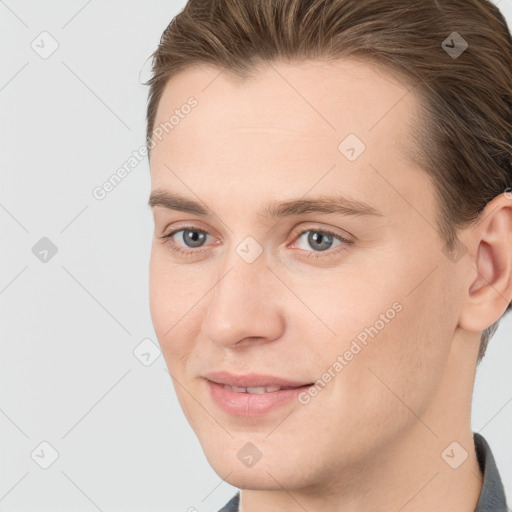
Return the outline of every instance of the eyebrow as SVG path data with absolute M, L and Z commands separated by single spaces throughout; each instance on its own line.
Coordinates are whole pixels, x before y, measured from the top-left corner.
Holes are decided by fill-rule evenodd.
M 313 213 L 334 214 L 340 214 L 350 216 L 370 215 L 375 216 L 383 216 L 382 213 L 366 203 L 341 196 L 333 196 L 324 195 L 309 199 L 295 199 L 284 201 L 272 201 L 266 204 L 260 214 L 267 218 L 280 218 L 297 215 Z M 213 217 L 213 213 L 205 204 L 165 191 L 156 191 L 151 193 L 148 204 L 152 208 L 159 206 L 166 209 L 184 212 L 206 217 Z

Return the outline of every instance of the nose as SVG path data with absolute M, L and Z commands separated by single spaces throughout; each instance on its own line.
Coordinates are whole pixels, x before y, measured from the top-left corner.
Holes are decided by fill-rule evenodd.
M 203 326 L 205 334 L 213 343 L 226 348 L 242 347 L 249 345 L 264 344 L 277 339 L 281 337 L 284 329 L 284 300 L 283 293 L 286 289 L 266 264 L 266 260 L 261 256 L 255 261 L 248 263 L 235 254 L 217 280 L 217 283 L 209 295 L 209 303 Z

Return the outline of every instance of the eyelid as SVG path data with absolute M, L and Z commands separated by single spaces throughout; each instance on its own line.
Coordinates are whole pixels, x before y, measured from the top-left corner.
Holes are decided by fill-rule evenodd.
M 318 223 L 309 223 L 311 224 L 301 225 L 292 231 L 292 236 L 294 240 L 299 238 L 298 237 L 309 231 L 313 231 L 331 235 L 336 238 L 346 243 L 354 243 L 356 238 L 352 235 L 345 231 L 343 231 L 343 234 L 335 230 L 335 228 L 325 227 Z
M 210 228 L 204 228 L 194 223 L 189 222 L 185 221 L 181 221 L 183 222 L 171 223 L 166 224 L 162 231 L 163 233 L 162 238 L 169 235 L 170 233 L 188 229 L 203 232 L 213 236 L 211 232 Z M 171 225 L 174 225 L 171 231 L 168 231 Z M 167 235 L 164 234 L 167 232 Z
M 321 258 L 325 258 L 336 255 L 341 251 L 346 250 L 346 246 L 350 246 L 354 244 L 354 237 L 348 238 L 341 234 L 337 233 L 334 229 L 328 228 L 324 228 L 317 223 L 317 224 L 299 226 L 292 231 L 293 244 L 306 233 L 310 231 L 318 232 L 329 235 L 341 242 L 341 246 L 336 249 L 329 249 L 325 251 L 309 251 L 302 249 L 297 250 L 316 256 L 305 256 L 312 257 L 316 259 Z M 208 236 L 213 236 L 208 230 L 194 226 L 190 224 L 187 224 L 173 228 L 169 233 L 160 236 L 166 243 L 170 242 L 171 250 L 177 253 L 190 256 L 200 254 L 208 250 L 206 245 L 196 248 L 191 248 L 187 249 L 171 241 L 172 237 L 179 232 L 188 230 L 202 233 Z

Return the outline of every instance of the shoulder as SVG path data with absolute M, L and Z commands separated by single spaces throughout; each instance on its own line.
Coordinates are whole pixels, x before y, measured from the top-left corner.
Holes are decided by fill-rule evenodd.
M 231 498 L 229 502 L 222 508 L 217 512 L 238 512 L 239 504 L 239 500 L 240 494 L 238 491 L 237 494 Z

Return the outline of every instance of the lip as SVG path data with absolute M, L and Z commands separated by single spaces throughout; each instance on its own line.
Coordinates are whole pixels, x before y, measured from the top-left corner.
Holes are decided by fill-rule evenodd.
M 207 384 L 212 401 L 222 410 L 231 415 L 237 416 L 254 417 L 263 416 L 278 408 L 294 402 L 298 404 L 297 396 L 314 383 L 299 382 L 272 376 L 256 374 L 241 375 L 237 376 L 224 372 L 212 372 L 204 376 Z M 290 388 L 261 394 L 238 392 L 225 388 L 224 385 L 243 387 L 269 387 L 274 386 L 287 387 Z
M 311 382 L 298 381 L 294 381 L 274 376 L 253 373 L 244 375 L 234 375 L 224 371 L 219 371 L 215 372 L 211 372 L 204 375 L 206 379 L 212 382 L 220 384 L 226 384 L 230 386 L 247 387 L 268 387 L 272 386 L 289 387 L 299 387 L 312 384 Z

